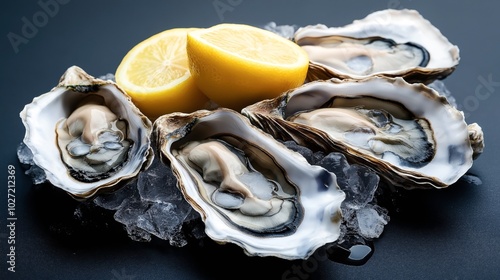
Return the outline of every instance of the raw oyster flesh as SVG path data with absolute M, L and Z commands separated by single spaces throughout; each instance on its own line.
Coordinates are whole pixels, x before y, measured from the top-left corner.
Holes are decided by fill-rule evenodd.
M 33 153 L 35 164 L 43 169 L 49 181 L 54 185 L 79 198 L 86 198 L 95 194 L 98 190 L 114 186 L 120 181 L 135 177 L 139 171 L 150 163 L 153 155 L 150 145 L 150 136 L 152 129 L 152 123 L 134 105 L 126 94 L 111 81 L 96 79 L 84 72 L 80 67 L 72 66 L 66 71 L 57 86 L 47 93 L 35 98 L 32 103 L 28 104 L 20 114 L 26 129 L 26 133 L 23 141 Z
M 85 182 L 92 182 L 111 175 L 112 172 L 120 168 L 126 162 L 129 149 L 134 142 L 130 139 L 126 139 L 128 127 L 127 121 L 118 118 L 106 105 L 103 97 L 96 94 L 91 94 L 81 100 L 74 111 L 67 118 L 60 120 L 56 126 L 56 131 L 58 147 L 64 161 L 68 167 L 71 175 L 76 179 Z
M 415 10 L 395 10 L 389 9 L 375 12 L 362 19 L 342 27 L 328 27 L 322 24 L 306 26 L 298 29 L 294 36 L 294 41 L 307 52 L 311 61 L 308 76 L 309 80 L 336 78 L 362 79 L 372 76 L 404 77 L 407 81 L 429 83 L 436 79 L 442 79 L 453 72 L 459 61 L 459 48 L 451 43 L 443 36 L 441 32 Z
M 205 223 L 207 235 L 218 242 L 230 242 L 240 245 L 248 255 L 275 256 L 287 259 L 307 258 L 319 247 L 327 243 L 335 241 L 339 237 L 341 218 L 340 205 L 346 195 L 338 188 L 335 175 L 320 167 L 311 165 L 299 154 L 288 149 L 282 144 L 253 126 L 242 115 L 227 109 L 220 109 L 215 111 L 200 111 L 190 114 L 175 113 L 163 116 L 155 121 L 155 132 L 164 161 L 169 163 L 178 179 L 178 185 L 187 201 L 200 213 Z

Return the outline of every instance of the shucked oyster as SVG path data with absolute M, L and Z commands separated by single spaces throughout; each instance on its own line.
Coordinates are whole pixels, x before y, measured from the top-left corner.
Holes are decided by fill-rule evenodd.
M 152 155 L 149 138 L 153 125 L 132 103 L 129 97 L 111 81 L 104 81 L 90 76 L 78 67 L 73 66 L 66 71 L 57 86 L 49 92 L 34 99 L 32 103 L 28 104 L 20 114 L 26 129 L 24 141 L 34 155 L 33 161 L 45 171 L 48 180 L 54 185 L 79 198 L 87 198 L 96 193 L 99 189 L 111 187 L 123 180 L 133 177 L 150 162 Z
M 293 38 L 308 54 L 311 62 L 308 76 L 309 80 L 336 78 L 362 79 L 371 76 L 404 77 L 407 81 L 428 83 L 438 78 L 441 79 L 452 73 L 459 61 L 459 49 L 445 38 L 438 29 L 425 19 L 416 10 L 393 10 L 389 9 L 372 13 L 365 18 L 342 27 L 330 28 L 324 25 L 308 26 L 298 29 Z
M 377 77 L 359 81 L 345 80 L 315 81 L 290 91 L 275 99 L 262 101 L 243 109 L 242 113 L 250 118 L 252 122 L 278 138 L 294 140 L 300 144 L 325 150 L 342 152 L 352 161 L 367 165 L 375 170 L 389 182 L 407 188 L 446 187 L 458 180 L 472 165 L 473 157 L 469 132 L 474 126 L 467 126 L 462 113 L 449 105 L 445 98 L 439 96 L 436 92 L 422 84 L 409 84 L 401 78 L 392 79 Z M 475 127 L 473 135 L 479 135 L 475 141 L 476 152 L 480 153 L 483 145 L 481 130 Z
M 338 188 L 335 175 L 320 167 L 309 165 L 301 155 L 290 150 L 274 139 L 251 125 L 246 118 L 231 110 L 220 109 L 215 111 L 200 111 L 190 114 L 176 113 L 163 116 L 155 121 L 155 130 L 160 148 L 165 160 L 169 162 L 178 179 L 178 185 L 187 200 L 201 215 L 204 221 L 207 235 L 218 242 L 231 242 L 243 247 L 247 254 L 262 256 L 275 256 L 287 259 L 307 258 L 319 247 L 327 243 L 335 241 L 339 237 L 341 217 L 340 205 L 346 195 Z

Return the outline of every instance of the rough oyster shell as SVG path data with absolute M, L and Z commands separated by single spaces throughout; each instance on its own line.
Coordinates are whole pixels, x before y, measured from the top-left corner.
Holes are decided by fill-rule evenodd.
M 476 123 L 473 123 L 468 125 L 469 137 L 473 151 L 473 159 L 477 159 L 482 153 L 484 149 L 485 144 L 484 143 L 484 135 L 481 127 Z
M 247 254 L 261 256 L 274 256 L 286 259 L 308 258 L 319 246 L 335 241 L 339 237 L 341 217 L 340 206 L 346 195 L 338 188 L 335 175 L 318 166 L 312 166 L 299 154 L 288 149 L 271 137 L 251 125 L 245 117 L 229 109 L 220 109 L 215 111 L 198 111 L 191 114 L 175 113 L 163 116 L 156 120 L 154 125 L 160 149 L 165 161 L 169 162 L 178 180 L 178 185 L 187 201 L 200 213 L 204 221 L 207 235 L 217 242 L 232 242 L 243 248 Z
M 72 66 L 63 74 L 58 85 L 49 92 L 34 98 L 32 103 L 26 105 L 20 115 L 26 131 L 23 141 L 33 153 L 34 163 L 44 170 L 48 179 L 53 185 L 66 191 L 76 198 L 88 198 L 101 189 L 112 187 L 121 181 L 136 176 L 141 169 L 149 165 L 153 156 L 149 138 L 152 130 L 152 122 L 140 112 L 127 96 L 115 83 L 94 78 L 76 66 Z
M 294 41 L 308 52 L 311 61 L 308 76 L 308 80 L 325 80 L 330 78 L 351 79 L 363 79 L 371 76 L 404 77 L 406 81 L 429 83 L 436 79 L 442 79 L 453 72 L 459 61 L 459 48 L 451 43 L 443 36 L 441 32 L 415 10 L 395 10 L 389 9 L 375 12 L 362 19 L 342 27 L 328 27 L 324 25 L 307 26 L 298 29 L 294 36 Z
M 250 118 L 252 123 L 279 139 L 294 140 L 302 145 L 330 151 L 339 151 L 344 153 L 349 160 L 371 167 L 390 183 L 407 188 L 446 187 L 458 180 L 471 166 L 473 153 L 469 137 L 469 132 L 462 113 L 450 105 L 433 90 L 422 84 L 409 84 L 401 78 L 390 78 L 375 77 L 359 81 L 347 80 L 336 80 L 311 82 L 271 100 L 265 100 L 243 109 L 242 113 Z

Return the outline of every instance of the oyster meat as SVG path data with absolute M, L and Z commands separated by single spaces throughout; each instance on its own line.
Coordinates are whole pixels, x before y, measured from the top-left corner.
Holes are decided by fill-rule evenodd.
M 198 111 L 191 114 L 175 113 L 163 116 L 156 120 L 154 125 L 157 138 L 164 161 L 170 165 L 178 179 L 178 185 L 187 201 L 200 213 L 204 221 L 207 235 L 216 241 L 224 243 L 229 242 L 240 245 L 248 255 L 274 256 L 286 259 L 308 258 L 319 246 L 336 241 L 340 234 L 341 213 L 340 206 L 346 195 L 338 187 L 335 174 L 329 172 L 321 167 L 311 165 L 299 154 L 288 149 L 283 145 L 265 133 L 251 125 L 245 117 L 229 109 L 219 109 L 215 111 Z
M 470 138 L 476 138 L 476 156 L 481 150 L 483 143 L 481 131 L 477 125 L 468 127 L 464 120 L 463 114 L 448 103 L 444 97 L 440 97 L 435 91 L 422 84 L 409 84 L 401 78 L 389 78 L 375 77 L 362 80 L 335 80 L 310 82 L 275 99 L 262 101 L 243 109 L 242 113 L 250 118 L 252 122 L 277 138 L 287 140 L 293 140 L 302 145 L 329 151 L 338 151 L 344 153 L 349 160 L 369 166 L 375 170 L 390 183 L 407 188 L 446 187 L 458 180 L 473 164 L 473 153 Z M 472 127 L 476 127 L 476 132 L 473 136 Z
M 311 61 L 308 76 L 309 80 L 336 78 L 362 79 L 371 76 L 404 77 L 407 81 L 429 83 L 436 79 L 442 79 L 453 72 L 459 61 L 459 48 L 451 43 L 443 36 L 441 32 L 415 10 L 395 10 L 389 9 L 375 12 L 362 19 L 342 27 L 328 27 L 322 24 L 306 26 L 298 29 L 294 36 L 294 41 L 307 52 Z
M 35 164 L 43 169 L 49 182 L 78 198 L 86 198 L 95 194 L 98 190 L 114 186 L 120 181 L 134 177 L 151 162 L 153 155 L 150 145 L 150 136 L 152 129 L 152 123 L 134 105 L 126 94 L 113 82 L 97 79 L 89 75 L 77 66 L 71 66 L 62 76 L 59 84 L 49 92 L 35 98 L 32 103 L 26 105 L 20 115 L 26 130 L 23 141 L 33 153 Z

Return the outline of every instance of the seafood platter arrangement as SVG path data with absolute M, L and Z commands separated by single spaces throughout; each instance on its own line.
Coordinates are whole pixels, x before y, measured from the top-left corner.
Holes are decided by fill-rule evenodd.
M 52 90 L 33 99 L 19 114 L 27 131 L 18 151 L 19 160 L 30 165 L 28 172 L 36 184 L 47 183 L 68 193 L 73 199 L 93 203 L 116 212 L 115 219 L 123 223 L 131 238 L 144 241 L 156 236 L 176 246 L 185 246 L 188 236 L 208 237 L 218 243 L 234 243 L 250 256 L 271 256 L 289 260 L 309 258 L 317 249 L 327 246 L 329 258 L 335 261 L 356 264 L 367 260 L 373 251 L 372 240 L 380 236 L 389 219 L 388 211 L 376 202 L 378 196 L 391 190 L 440 189 L 449 187 L 466 174 L 485 147 L 481 127 L 475 123 L 468 124 L 441 81 L 453 72 L 459 63 L 459 49 L 415 10 L 381 10 L 341 27 L 329 27 L 321 24 L 299 27 L 269 25 L 263 28 L 239 24 L 221 24 L 207 28 L 177 28 L 164 31 L 141 42 L 128 52 L 114 73 L 100 78 L 93 77 L 77 66 L 70 66 Z M 191 221 L 198 221 L 199 227 L 186 227 Z

